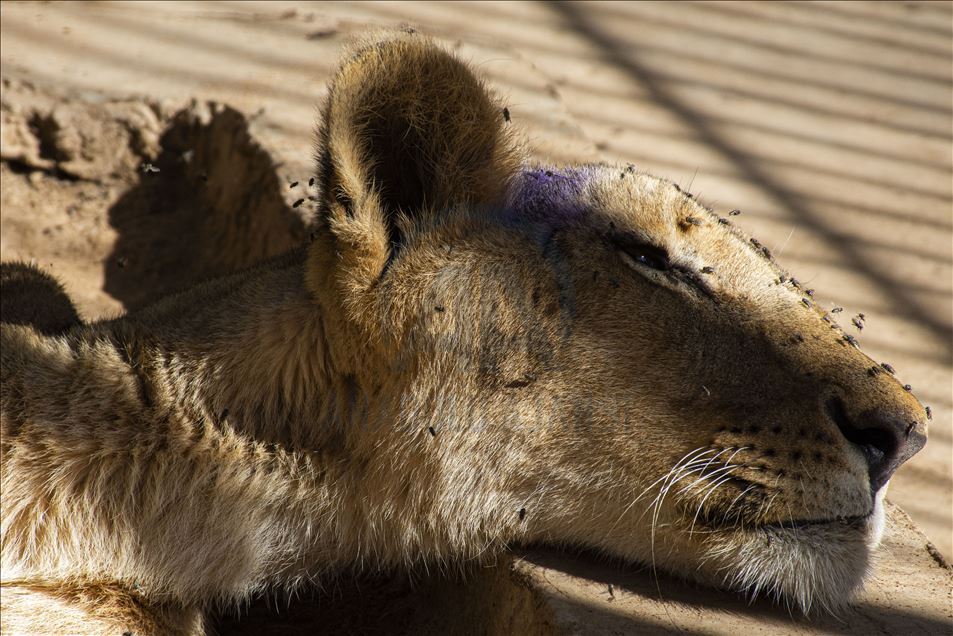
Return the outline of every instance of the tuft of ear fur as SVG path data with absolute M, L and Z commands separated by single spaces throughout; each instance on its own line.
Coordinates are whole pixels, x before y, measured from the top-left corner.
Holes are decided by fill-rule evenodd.
M 33 266 L 19 262 L 0 263 L 0 323 L 29 325 L 44 335 L 56 335 L 82 323 L 70 299 L 62 286 L 55 278 Z
M 404 32 L 357 49 L 341 66 L 331 84 L 319 134 L 318 173 L 322 214 L 340 243 L 356 242 L 358 251 L 388 260 L 402 242 L 405 223 L 461 205 L 490 203 L 501 199 L 521 163 L 519 145 L 507 130 L 502 109 L 466 64 L 416 32 Z

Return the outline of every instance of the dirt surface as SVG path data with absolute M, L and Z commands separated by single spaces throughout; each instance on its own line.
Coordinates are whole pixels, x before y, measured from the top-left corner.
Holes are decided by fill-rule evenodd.
M 63 281 L 85 320 L 115 315 L 196 281 L 279 253 L 302 239 L 313 207 L 309 185 L 315 112 L 344 42 L 371 29 L 409 24 L 443 38 L 473 63 L 505 99 L 514 124 L 525 130 L 534 156 L 551 161 L 619 160 L 672 179 L 721 212 L 741 207 L 740 225 L 760 238 L 800 279 L 815 289 L 818 302 L 868 316 L 860 339 L 867 354 L 892 364 L 933 412 L 930 443 L 892 480 L 891 495 L 927 533 L 939 558 L 953 558 L 953 295 L 953 10 L 949 3 L 770 3 L 590 4 L 504 3 L 75 3 L 3 3 L 0 7 L 0 181 L 0 248 L 3 260 L 35 261 Z
M 87 319 L 135 308 L 202 279 L 230 272 L 287 250 L 303 240 L 309 207 L 292 208 L 285 200 L 287 185 L 280 182 L 273 159 L 253 138 L 254 125 L 246 116 L 222 104 L 196 102 L 168 112 L 148 100 L 96 98 L 77 101 L 74 97 L 39 91 L 31 83 L 3 79 L 3 142 L 0 146 L 3 218 L 2 247 L 5 259 L 32 259 L 62 280 Z

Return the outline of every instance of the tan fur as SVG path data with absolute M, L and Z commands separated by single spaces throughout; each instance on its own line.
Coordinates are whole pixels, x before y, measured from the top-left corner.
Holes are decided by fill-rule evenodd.
M 205 633 L 201 613 L 195 608 L 190 608 L 177 604 L 151 604 L 129 589 L 109 582 L 73 581 L 58 580 L 49 582 L 33 581 L 24 585 L 0 585 L 3 602 L 2 628 L 4 633 L 40 636 L 62 636 L 66 634 L 82 634 L 86 636 L 115 636 L 119 634 L 140 634 L 153 633 L 171 636 L 187 636 Z
M 572 206 L 514 215 L 524 166 L 499 107 L 464 65 L 417 34 L 403 34 L 360 49 L 342 65 L 325 106 L 318 165 L 323 219 L 309 246 L 259 267 L 202 285 L 128 316 L 48 337 L 25 325 L 2 325 L 2 557 L 4 633 L 28 632 L 30 622 L 79 632 L 84 622 L 141 633 L 201 632 L 197 611 L 213 603 L 239 601 L 270 587 L 292 588 L 342 568 L 460 564 L 522 541 L 582 545 L 698 580 L 753 593 L 766 592 L 802 606 L 839 604 L 861 583 L 876 532 L 876 511 L 862 454 L 839 433 L 826 408 L 835 394 L 855 422 L 881 411 L 911 422 L 915 437 L 926 431 L 920 404 L 831 327 L 761 250 L 671 183 L 621 167 L 586 167 Z M 676 268 L 664 273 L 643 266 L 619 245 L 634 241 L 665 249 Z

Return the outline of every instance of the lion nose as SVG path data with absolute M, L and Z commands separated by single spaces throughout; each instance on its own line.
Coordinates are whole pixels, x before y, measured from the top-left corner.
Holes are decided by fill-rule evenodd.
M 922 449 L 926 442 L 925 427 L 917 421 L 886 409 L 873 409 L 862 412 L 853 418 L 849 417 L 841 398 L 833 397 L 827 405 L 828 414 L 838 427 L 844 437 L 862 453 L 867 462 L 872 492 L 878 492 L 901 465 Z

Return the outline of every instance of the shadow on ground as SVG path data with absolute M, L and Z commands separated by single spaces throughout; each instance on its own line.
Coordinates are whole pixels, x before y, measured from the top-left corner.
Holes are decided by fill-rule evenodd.
M 132 311 L 172 292 L 188 288 L 197 282 L 241 269 L 290 250 L 305 238 L 305 220 L 285 203 L 281 190 L 289 185 L 280 183 L 271 156 L 252 139 L 247 118 L 232 108 L 213 104 L 198 104 L 177 113 L 161 136 L 159 157 L 141 166 L 139 182 L 120 197 L 108 212 L 109 223 L 119 233 L 113 251 L 105 265 L 105 290 Z

